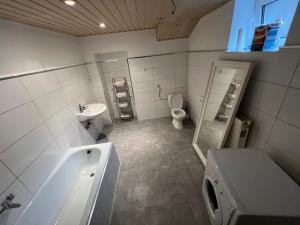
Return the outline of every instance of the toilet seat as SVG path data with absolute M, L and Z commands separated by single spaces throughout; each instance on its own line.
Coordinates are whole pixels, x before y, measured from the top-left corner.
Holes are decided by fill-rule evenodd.
M 172 116 L 173 118 L 177 119 L 184 118 L 186 116 L 186 112 L 182 109 L 173 109 L 171 110 Z

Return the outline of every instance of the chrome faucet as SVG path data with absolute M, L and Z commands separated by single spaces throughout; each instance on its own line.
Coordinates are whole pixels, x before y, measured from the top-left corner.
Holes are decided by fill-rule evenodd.
M 13 203 L 13 200 L 15 196 L 13 195 L 15 194 L 11 194 L 7 196 L 6 199 L 7 200 L 5 200 L 1 203 L 2 209 L 0 210 L 0 214 L 1 214 L 5 211 L 9 209 L 16 208 L 18 208 L 22 205 L 19 203 Z
M 79 104 L 79 112 L 82 113 L 83 113 L 84 110 L 87 109 L 87 106 L 82 105 L 84 104 Z

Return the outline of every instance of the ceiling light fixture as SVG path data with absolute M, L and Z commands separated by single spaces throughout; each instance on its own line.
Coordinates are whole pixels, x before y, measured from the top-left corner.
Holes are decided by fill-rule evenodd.
M 104 28 L 107 26 L 105 24 L 101 22 L 99 25 L 99 27 Z
M 64 2 L 65 4 L 71 6 L 73 6 L 77 3 L 73 0 L 64 0 Z

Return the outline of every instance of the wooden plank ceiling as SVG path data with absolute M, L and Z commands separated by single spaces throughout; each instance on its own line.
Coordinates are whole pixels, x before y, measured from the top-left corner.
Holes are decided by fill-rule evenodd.
M 229 1 L 230 0 L 76 0 L 75 6 L 69 6 L 64 4 L 63 0 L 0 0 L 0 18 L 14 21 L 79 37 L 93 35 L 148 29 L 156 29 L 157 36 L 157 40 L 163 40 L 181 38 L 189 36 L 189 35 L 200 18 Z M 102 22 L 106 24 L 106 28 L 102 29 L 98 26 Z

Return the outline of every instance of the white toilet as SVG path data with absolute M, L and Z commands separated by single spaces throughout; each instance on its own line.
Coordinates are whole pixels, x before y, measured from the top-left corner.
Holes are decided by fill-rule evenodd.
M 171 112 L 173 119 L 172 123 L 173 125 L 176 129 L 182 129 L 183 127 L 182 120 L 186 117 L 186 113 L 182 108 L 183 103 L 183 99 L 181 94 L 176 94 L 172 95 L 168 95 L 168 102 L 171 109 Z

